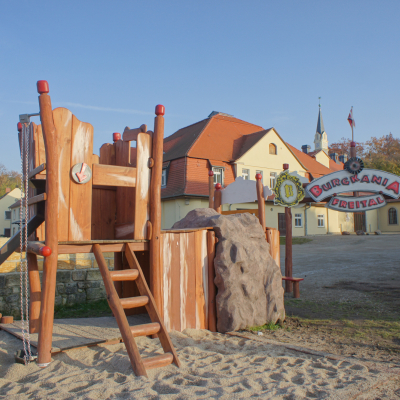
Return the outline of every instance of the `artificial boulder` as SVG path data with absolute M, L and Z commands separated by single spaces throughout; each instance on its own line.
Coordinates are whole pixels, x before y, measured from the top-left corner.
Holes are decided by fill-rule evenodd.
M 265 234 L 257 218 L 251 214 L 247 213 L 228 215 L 222 215 L 209 208 L 191 210 L 185 218 L 174 224 L 173 229 L 195 228 L 202 227 L 213 227 L 218 239 L 214 264 L 216 277 L 215 281 L 218 291 L 216 299 L 217 317 L 217 330 L 222 333 L 242 329 L 251 326 L 261 325 L 271 322 L 276 323 L 279 319 L 284 320 L 285 316 L 284 301 L 284 293 L 282 285 L 282 277 L 280 269 L 271 256 L 269 250 L 269 245 L 265 238 Z

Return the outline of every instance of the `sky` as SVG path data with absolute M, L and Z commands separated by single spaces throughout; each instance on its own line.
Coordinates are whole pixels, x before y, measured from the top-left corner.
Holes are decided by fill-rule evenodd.
M 48 80 L 53 107 L 68 107 L 81 121 L 90 122 L 94 127 L 94 148 L 96 154 L 103 143 L 112 142 L 112 133 L 146 124 L 152 130 L 155 104 L 165 105 L 165 136 L 169 136 L 179 129 L 204 119 L 213 111 L 220 111 L 265 128 L 275 127 L 284 140 L 298 148 L 305 144 L 312 146 L 317 122 L 319 96 L 326 131 L 330 144 L 352 134 L 347 118 L 352 105 L 356 124 L 355 137 L 356 141 L 366 141 L 372 136 L 382 136 L 391 132 L 397 138 L 400 134 L 400 50 L 400 1 L 305 1 L 216 1 L 101 1 L 11 1 L 0 0 L 0 163 L 13 170 L 20 171 L 20 161 L 16 127 L 20 114 L 39 112 L 36 85 L 37 80 Z M 31 120 L 40 123 L 37 116 Z

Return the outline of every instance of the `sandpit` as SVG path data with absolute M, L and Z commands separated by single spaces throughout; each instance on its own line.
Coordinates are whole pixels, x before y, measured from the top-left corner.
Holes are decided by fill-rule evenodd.
M 256 338 L 252 339 L 198 330 L 187 330 L 182 333 L 172 332 L 171 337 L 181 360 L 182 368 L 178 369 L 173 365 L 161 369 L 149 370 L 149 378 L 137 377 L 133 373 L 123 344 L 104 345 L 72 350 L 57 354 L 48 368 L 40 369 L 33 363 L 27 366 L 14 363 L 13 355 L 16 350 L 21 348 L 22 342 L 6 332 L 0 330 L 0 397 L 4 396 L 8 399 L 76 399 L 199 399 L 242 399 L 246 398 L 279 399 L 308 399 L 313 398 L 346 399 L 375 399 L 378 392 L 383 388 L 390 398 L 396 398 L 395 382 L 399 375 L 398 368 L 389 368 L 383 364 L 367 363 L 340 357 L 332 357 L 326 354 L 308 352 Z M 158 340 L 142 337 L 137 340 L 142 355 L 151 356 L 161 352 Z

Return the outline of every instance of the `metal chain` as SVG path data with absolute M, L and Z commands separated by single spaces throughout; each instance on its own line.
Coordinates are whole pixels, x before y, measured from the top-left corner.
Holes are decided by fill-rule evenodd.
M 29 148 L 30 129 L 24 123 L 21 135 L 21 193 L 20 216 L 20 293 L 21 315 L 22 334 L 23 338 L 24 359 L 26 365 L 32 357 L 31 350 L 29 330 L 29 317 L 28 294 L 27 254 L 27 245 L 28 201 L 28 192 Z M 22 258 L 22 253 L 25 248 L 25 259 Z M 25 175 L 24 172 L 24 159 L 25 161 Z M 25 293 L 25 305 L 23 299 Z M 23 206 L 24 208 L 24 215 L 23 212 Z M 26 316 L 26 322 L 24 316 Z

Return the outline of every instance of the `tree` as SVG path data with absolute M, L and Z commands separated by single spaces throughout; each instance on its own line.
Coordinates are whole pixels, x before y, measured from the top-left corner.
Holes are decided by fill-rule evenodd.
M 17 187 L 20 187 L 20 175 L 18 172 L 14 171 L 10 171 L 2 164 L 0 164 L 0 196 L 3 196 L 6 192 L 6 188 L 10 188 L 11 190 Z
M 329 147 L 329 153 L 334 152 L 339 153 L 337 154 L 342 155 L 347 154 L 349 158 L 350 156 L 350 146 L 351 140 L 343 137 L 340 142 L 334 143 L 332 143 Z M 365 147 L 365 143 L 360 142 L 356 142 L 356 152 L 357 156 L 362 158 L 363 153 L 364 155 Z

